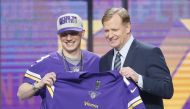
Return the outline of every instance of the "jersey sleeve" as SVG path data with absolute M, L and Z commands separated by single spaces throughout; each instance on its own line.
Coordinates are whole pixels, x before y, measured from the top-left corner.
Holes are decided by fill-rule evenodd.
M 45 70 L 47 69 L 47 64 L 49 64 L 45 61 L 46 57 L 47 59 L 49 55 L 42 57 L 33 64 L 31 65 L 29 69 L 27 69 L 24 75 L 23 83 L 24 82 L 31 84 L 34 84 L 35 82 L 39 82 L 45 74 Z M 34 94 L 37 95 L 39 94 Z
M 128 94 L 129 92 L 128 97 L 128 109 L 146 109 L 141 97 L 139 93 L 139 89 L 135 83 L 131 80 L 127 79 L 124 77 L 123 78 L 123 79 L 125 83 L 127 88 L 126 87 Z

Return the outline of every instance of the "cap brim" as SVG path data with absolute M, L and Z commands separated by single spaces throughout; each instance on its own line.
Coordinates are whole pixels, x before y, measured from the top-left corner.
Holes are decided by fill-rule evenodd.
M 84 30 L 81 28 L 77 28 L 71 27 L 73 28 L 66 28 L 62 29 L 57 32 L 59 34 L 64 33 L 64 32 L 72 30 L 72 31 L 76 31 L 80 32 Z

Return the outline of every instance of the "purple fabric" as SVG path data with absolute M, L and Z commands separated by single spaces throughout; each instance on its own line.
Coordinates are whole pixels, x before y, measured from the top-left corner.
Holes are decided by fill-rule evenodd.
M 128 109 L 128 103 L 135 98 L 139 96 L 138 88 L 133 92 L 130 91 L 137 87 L 134 83 L 129 80 L 130 85 L 126 85 L 123 81 L 123 77 L 116 71 L 101 73 L 99 73 L 99 57 L 87 51 L 82 51 L 83 55 L 83 59 L 82 63 L 83 67 L 83 71 L 77 72 L 67 71 L 65 68 L 64 59 L 56 52 L 50 54 L 42 58 L 34 63 L 28 70 L 28 71 L 33 73 L 31 74 L 27 72 L 25 74 L 29 74 L 34 77 L 38 78 L 37 76 L 32 74 L 38 74 L 41 78 L 49 72 L 56 72 L 56 81 L 54 85 L 53 94 L 53 98 L 50 93 L 48 89 L 45 87 L 36 93 L 35 95 L 40 95 L 42 99 L 41 109 L 93 109 L 97 108 L 102 109 Z M 29 77 L 25 77 L 23 82 L 28 82 L 32 84 L 36 81 Z M 145 108 L 142 102 L 133 109 L 143 109 Z M 67 66 L 73 66 L 71 63 Z
M 139 96 L 139 94 L 138 89 L 134 90 L 134 92 L 131 92 L 136 86 L 133 82 L 129 80 L 130 85 L 126 85 L 123 81 L 123 79 L 117 71 L 112 71 L 114 72 L 96 73 L 77 73 L 79 74 L 78 79 L 76 78 L 75 73 L 69 73 L 70 80 L 68 80 L 68 71 L 67 74 L 62 73 L 57 75 L 57 80 L 54 85 L 55 86 L 54 95 L 52 99 L 51 96 L 47 96 L 47 99 L 51 101 L 50 102 L 46 104 L 55 109 L 93 109 L 97 108 L 102 109 L 128 109 L 128 103 L 135 98 Z M 140 103 L 140 104 L 134 107 L 133 109 L 145 109 L 144 103 Z
M 50 72 L 60 73 L 65 72 L 66 72 L 64 61 L 62 56 L 61 56 L 56 52 L 52 52 L 54 53 L 50 53 L 49 56 L 47 55 L 36 61 L 28 70 L 29 71 L 37 74 L 41 76 L 41 79 L 46 74 Z M 82 50 L 83 57 L 82 66 L 84 71 L 94 72 L 98 72 L 99 70 L 99 57 L 96 55 L 91 53 L 91 52 L 84 50 L 83 52 Z M 35 81 L 33 79 L 26 77 L 24 77 L 24 82 L 27 82 L 31 84 L 34 84 Z M 46 90 L 46 88 L 41 89 L 43 90 L 38 91 L 35 95 L 39 95 L 43 97 L 45 96 L 44 93 Z M 72 67 L 73 65 L 71 64 L 68 66 Z M 91 67 L 92 65 L 93 67 L 93 68 Z M 27 72 L 26 74 L 28 74 Z

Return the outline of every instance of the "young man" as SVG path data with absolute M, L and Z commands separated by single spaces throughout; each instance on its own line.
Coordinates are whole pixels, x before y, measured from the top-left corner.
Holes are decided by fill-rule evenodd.
M 129 16 L 127 11 L 123 8 L 111 8 L 106 11 L 102 19 L 102 22 L 105 33 L 105 37 L 109 44 L 113 49 L 108 52 L 101 58 L 100 63 L 100 71 L 102 72 L 115 69 L 120 70 L 120 74 L 129 79 L 131 79 L 137 84 L 140 89 L 140 94 L 144 103 L 145 103 L 147 109 L 163 109 L 163 100 L 161 99 L 168 99 L 172 97 L 173 93 L 173 85 L 171 76 L 163 55 L 160 49 L 160 48 L 150 45 L 145 44 L 136 40 L 131 33 L 131 29 L 130 16 Z M 125 67 L 121 69 L 120 69 L 121 67 Z
M 58 73 L 73 72 L 99 72 L 99 57 L 96 55 L 88 51 L 82 50 L 80 49 L 81 39 L 84 35 L 85 31 L 83 28 L 82 19 L 76 14 L 70 13 L 68 13 L 58 17 L 57 22 L 57 27 L 59 38 L 61 43 L 62 49 L 42 57 L 33 64 L 26 72 L 24 76 L 24 83 L 21 84 L 19 88 L 17 93 L 18 97 L 22 100 L 27 99 L 35 95 L 40 95 L 42 98 L 42 107 L 45 106 L 46 101 L 45 100 L 46 95 L 45 94 L 48 89 L 51 93 L 53 89 L 54 91 L 54 87 L 51 87 L 54 83 L 56 80 L 56 76 Z

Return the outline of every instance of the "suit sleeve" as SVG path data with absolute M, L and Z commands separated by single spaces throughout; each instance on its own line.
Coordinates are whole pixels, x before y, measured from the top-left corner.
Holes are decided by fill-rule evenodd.
M 146 75 L 143 76 L 143 90 L 151 94 L 167 99 L 171 98 L 173 95 L 173 85 L 172 80 L 169 69 L 168 68 L 163 55 L 160 49 L 158 48 L 154 48 L 149 55 L 147 62 L 146 68 Z

